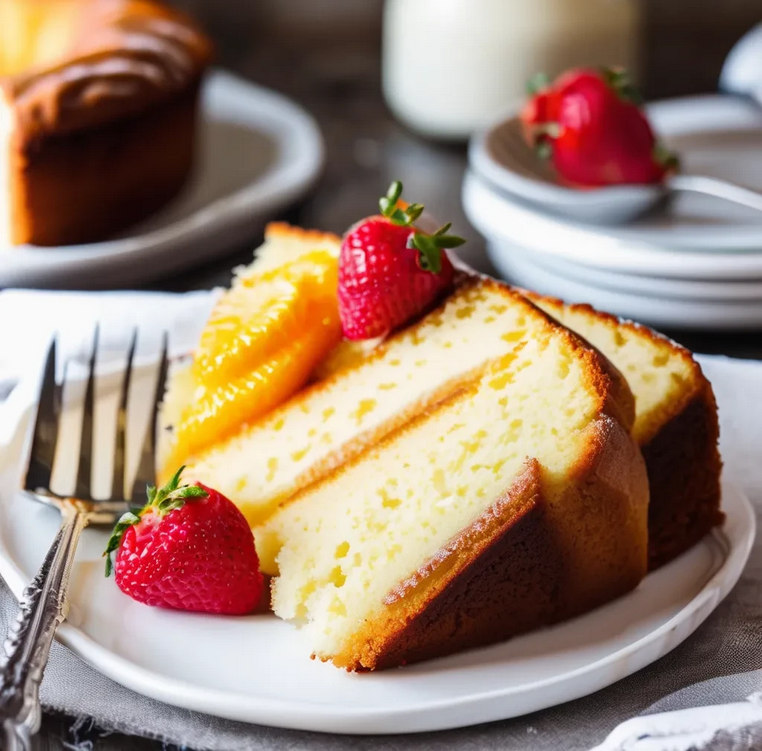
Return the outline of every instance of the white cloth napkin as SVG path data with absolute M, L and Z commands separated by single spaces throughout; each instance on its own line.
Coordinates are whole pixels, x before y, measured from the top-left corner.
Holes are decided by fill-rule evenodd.
M 762 664 L 746 664 L 762 648 L 762 552 L 758 543 L 742 585 L 743 603 L 735 591 L 719 610 L 731 613 L 726 624 L 718 623 L 716 614 L 690 641 L 662 661 L 595 696 L 519 720 L 445 733 L 387 738 L 332 737 L 242 725 L 169 707 L 133 694 L 98 675 L 59 645 L 54 649 L 42 693 L 46 706 L 78 716 L 90 716 L 104 729 L 157 737 L 192 748 L 235 750 L 288 748 L 385 749 L 495 748 L 588 749 L 634 712 L 646 712 L 619 725 L 594 751 L 687 751 L 691 749 L 762 749 L 762 670 L 745 672 Z M 139 331 L 139 354 L 157 351 L 164 330 L 169 332 L 172 353 L 180 354 L 192 349 L 218 293 L 202 292 L 179 295 L 130 292 L 94 293 L 8 291 L 0 293 L 0 451 L 3 443 L 3 425 L 14 425 L 13 408 L 28 404 L 29 392 L 36 388 L 40 364 L 50 338 L 55 332 L 67 357 L 87 357 L 97 321 L 104 350 L 122 351 L 135 326 Z M 749 492 L 759 511 L 762 507 L 762 364 L 707 356 L 700 361 L 714 384 L 720 402 L 726 471 Z M 12 608 L 7 591 L 0 583 L 0 627 Z M 736 650 L 727 661 L 727 639 L 736 639 Z
M 97 324 L 98 332 L 99 363 L 101 367 L 112 357 L 121 358 L 134 331 L 138 332 L 136 359 L 155 357 L 161 348 L 164 332 L 168 335 L 170 354 L 176 356 L 193 350 L 211 308 L 221 292 L 207 291 L 179 294 L 140 292 L 59 292 L 24 290 L 0 291 L 0 401 L 7 400 L 5 407 L 8 418 L 0 422 L 0 443 L 3 439 L 3 429 L 12 429 L 16 423 L 10 411 L 25 408 L 39 376 L 41 364 L 52 338 L 56 337 L 60 369 L 63 361 L 69 359 L 87 362 L 92 348 Z M 24 393 L 12 394 L 19 386 Z
M 160 342 L 163 331 L 168 332 L 173 353 L 179 353 L 193 348 L 214 301 L 219 293 L 206 291 L 181 294 L 142 292 L 57 292 L 26 290 L 7 290 L 0 293 L 0 382 L 7 382 L 31 374 L 53 333 L 57 335 L 67 356 L 85 354 L 91 346 L 96 323 L 100 334 L 100 345 L 106 348 L 122 348 L 136 327 L 140 333 L 142 346 L 150 348 Z

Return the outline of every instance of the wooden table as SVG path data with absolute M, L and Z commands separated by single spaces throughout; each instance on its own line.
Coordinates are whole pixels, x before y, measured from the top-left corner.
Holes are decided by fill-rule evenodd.
M 318 118 L 326 138 L 328 159 L 324 177 L 310 197 L 280 217 L 301 226 L 341 232 L 360 218 L 376 211 L 378 198 L 393 179 L 402 179 L 409 199 L 424 202 L 443 221 L 453 221 L 453 230 L 469 239 L 462 251 L 463 258 L 480 271 L 494 272 L 485 253 L 484 241 L 466 220 L 460 202 L 460 186 L 466 163 L 465 147 L 427 142 L 406 131 L 392 119 L 381 100 L 377 56 L 362 48 L 328 47 L 306 58 L 281 45 L 272 45 L 236 67 L 258 82 L 282 90 L 306 106 Z M 164 747 L 160 743 L 114 735 L 101 737 L 97 729 L 72 731 L 70 718 L 45 717 L 39 746 L 46 751 L 60 751 L 76 741 L 92 739 L 94 751 L 157 751 Z M 229 258 L 153 285 L 151 289 L 178 291 L 209 288 L 229 283 L 233 267 L 249 261 L 260 238 L 252 238 L 251 244 L 232 253 Z M 728 334 L 670 331 L 671 336 L 695 351 L 762 359 L 762 333 Z

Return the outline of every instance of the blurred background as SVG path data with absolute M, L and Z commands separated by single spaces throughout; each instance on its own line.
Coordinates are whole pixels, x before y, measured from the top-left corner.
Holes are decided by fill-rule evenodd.
M 451 220 L 456 231 L 470 240 L 461 252 L 465 260 L 482 272 L 497 272 L 487 256 L 485 239 L 470 225 L 461 203 L 461 188 L 467 165 L 465 132 L 475 123 L 454 123 L 451 113 L 476 112 L 481 104 L 490 109 L 498 99 L 509 109 L 523 95 L 526 76 L 544 67 L 549 74 L 579 63 L 625 63 L 632 67 L 647 101 L 716 91 L 724 60 L 736 42 L 762 19 L 761 0 L 459 0 L 172 0 L 201 20 L 218 44 L 217 64 L 295 99 L 317 119 L 326 143 L 326 167 L 316 190 L 282 217 L 300 225 L 340 232 L 375 208 L 379 193 L 396 177 L 405 183 L 406 195 L 425 202 L 442 221 Z M 746 356 L 759 356 L 756 334 L 673 331 L 655 315 L 651 321 L 696 349 Z M 228 283 L 231 267 L 250 258 L 250 245 L 232 258 L 153 286 L 158 289 L 184 290 Z M 481 75 L 478 67 L 463 71 L 479 56 L 462 48 L 494 29 L 487 41 L 501 60 L 484 55 L 484 70 L 504 70 L 490 102 L 478 102 L 486 87 L 468 98 L 468 77 Z M 457 138 L 447 138 L 447 126 L 464 132 Z M 490 23 L 479 22 L 480 16 L 492 18 Z
M 316 65 L 324 72 L 331 69 L 337 83 L 364 80 L 371 71 L 379 75 L 383 0 L 214 0 L 175 0 L 176 4 L 193 12 L 218 40 L 220 63 L 244 71 L 262 81 L 285 83 L 289 75 L 309 76 L 310 67 Z M 636 0 L 642 23 L 640 39 L 641 81 L 647 98 L 656 98 L 715 90 L 723 60 L 741 35 L 762 19 L 762 5 L 757 0 Z M 574 2 L 550 3 L 545 0 L 501 0 L 513 13 L 520 13 L 531 6 L 574 5 Z M 446 14 L 448 5 L 459 4 L 451 0 L 438 0 Z M 609 5 L 626 4 L 630 0 L 605 0 Z
M 453 206 L 455 223 L 461 215 L 459 197 L 465 162 L 458 149 L 422 139 L 393 122 L 381 96 L 384 0 L 173 0 L 174 4 L 193 13 L 217 41 L 217 63 L 263 85 L 281 91 L 305 106 L 319 121 L 328 145 L 328 160 L 321 191 L 300 218 L 303 224 L 340 232 L 357 219 L 356 208 L 365 199 L 370 209 L 389 175 L 405 178 L 412 192 L 419 190 L 431 206 Z M 532 10 L 545 20 L 558 17 L 560 11 L 582 14 L 582 23 L 596 23 L 596 4 L 604 8 L 627 7 L 636 18 L 624 33 L 635 42 L 639 83 L 647 100 L 716 90 L 724 58 L 744 33 L 762 20 L 762 5 L 756 0 L 597 0 L 495 0 L 490 4 L 504 7 L 507 17 L 521 18 Z M 473 0 L 390 0 L 405 11 L 421 7 L 433 17 L 433 8 L 457 22 L 457 15 Z M 453 39 L 433 47 L 447 57 Z M 359 178 L 366 172 L 376 173 L 369 185 Z M 428 29 L 418 27 L 414 33 L 425 38 Z M 516 81 L 523 83 L 523 73 L 515 73 Z M 539 37 L 540 48 L 551 44 Z

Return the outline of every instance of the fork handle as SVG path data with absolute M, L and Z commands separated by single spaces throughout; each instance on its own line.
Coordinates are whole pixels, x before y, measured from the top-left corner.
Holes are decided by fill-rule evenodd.
M 73 504 L 63 503 L 63 523 L 37 575 L 25 590 L 20 600 L 17 619 L 10 629 L 0 659 L 0 720 L 5 744 L 0 746 L 7 751 L 32 751 L 32 737 L 39 731 L 41 719 L 39 689 L 56 629 L 65 618 L 66 596 L 71 568 L 80 536 L 88 521 L 87 515 Z

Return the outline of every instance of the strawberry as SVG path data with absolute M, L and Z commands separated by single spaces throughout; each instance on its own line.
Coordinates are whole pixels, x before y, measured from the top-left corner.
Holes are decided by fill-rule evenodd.
M 563 74 L 552 84 L 540 76 L 529 83 L 534 94 L 524 108 L 521 117 L 526 137 L 542 157 L 550 159 L 562 180 L 573 185 L 594 187 L 605 185 L 658 183 L 679 166 L 676 157 L 665 150 L 655 137 L 647 117 L 640 107 L 640 97 L 625 71 L 575 69 Z
M 363 340 L 384 336 L 421 313 L 453 285 L 454 269 L 444 249 L 457 247 L 466 241 L 447 233 L 451 225 L 447 224 L 431 235 L 413 225 L 425 208 L 419 204 L 405 204 L 399 201 L 403 189 L 400 181 L 395 181 L 379 203 L 382 214 L 364 219 L 352 227 L 343 238 L 340 255 L 338 293 L 340 316 L 345 337 L 350 340 Z
M 183 466 L 163 488 L 148 488 L 148 503 L 140 511 L 125 513 L 116 525 L 105 552 L 107 577 L 114 570 L 117 585 L 123 592 L 139 602 L 154 606 L 191 611 L 227 614 L 246 614 L 254 609 L 262 594 L 263 582 L 251 532 L 243 515 L 233 503 L 217 492 L 203 485 L 179 485 Z M 116 556 L 113 565 L 111 555 L 115 550 Z

